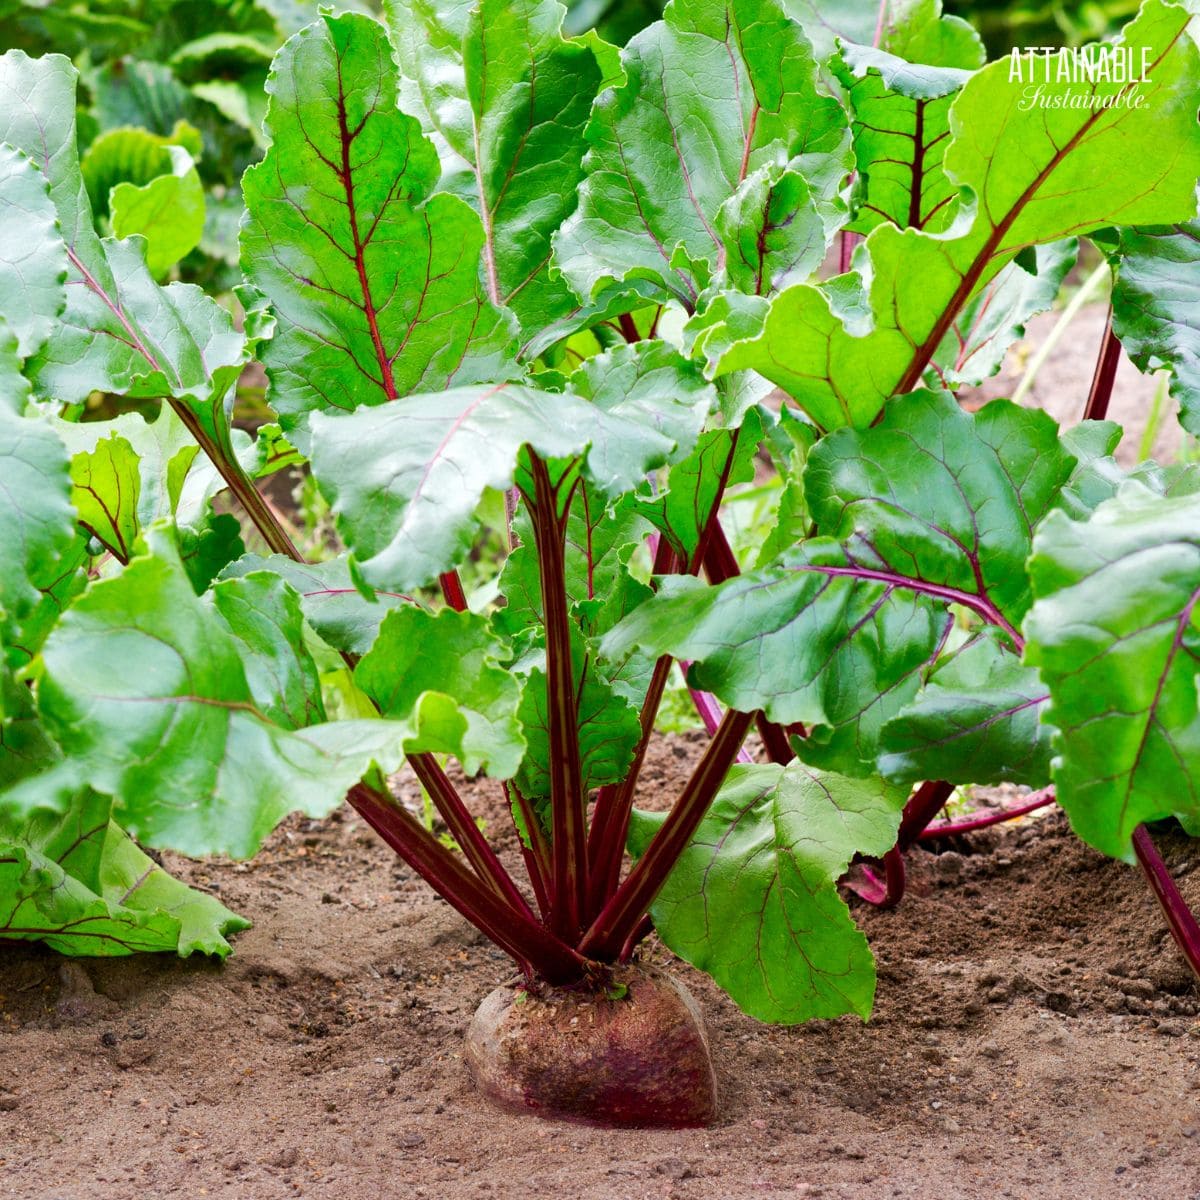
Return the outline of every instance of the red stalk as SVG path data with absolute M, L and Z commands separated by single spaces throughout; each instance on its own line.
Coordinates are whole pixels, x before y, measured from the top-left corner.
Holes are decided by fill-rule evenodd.
M 612 896 L 618 884 L 635 790 L 648 746 L 672 661 L 670 656 L 663 655 L 657 660 L 641 711 L 641 734 L 630 769 L 621 783 L 610 788 L 602 788 L 597 798 L 589 841 L 590 872 L 587 915 L 589 919 L 595 916 Z
M 1181 895 L 1153 840 L 1144 825 L 1139 825 L 1133 835 L 1133 845 L 1137 859 L 1161 908 L 1172 936 L 1194 974 L 1200 979 L 1200 924 Z
M 349 791 L 347 800 L 396 853 L 462 915 L 515 960 L 527 974 L 535 971 L 550 983 L 572 983 L 583 974 L 585 964 L 580 956 L 536 921 L 514 911 L 505 904 L 399 804 L 361 783 Z
M 1121 343 L 1113 332 L 1112 321 L 1112 307 L 1110 303 L 1089 395 L 1082 420 L 1103 420 L 1107 413 L 1122 352 Z
M 729 710 L 672 809 L 642 856 L 590 927 L 579 946 L 580 954 L 609 961 L 619 954 L 633 934 L 694 834 L 720 787 L 752 723 L 752 715 Z
M 535 492 L 530 508 L 539 563 L 546 642 L 547 709 L 550 752 L 553 882 L 552 928 L 564 938 L 573 939 L 580 933 L 587 898 L 588 876 L 586 811 L 579 749 L 574 667 L 571 650 L 570 623 L 565 578 L 565 521 L 558 516 L 558 496 L 543 460 L 531 451 L 530 460 Z
M 533 919 L 532 911 L 499 860 L 450 780 L 432 754 L 411 754 L 409 762 L 465 856 L 485 883 L 516 910 Z
M 1056 803 L 1055 790 L 1051 787 L 1031 794 L 1030 800 L 1020 805 L 961 821 L 930 825 L 917 835 L 917 840 L 922 841 L 951 837 L 989 827 L 1015 819 Z
M 929 781 L 920 785 L 907 802 L 902 815 L 896 846 L 902 851 L 912 846 L 922 833 L 943 809 L 953 792 L 955 786 L 943 781 Z
M 526 846 L 518 828 L 518 839 L 521 844 L 522 853 L 539 908 L 544 916 L 549 912 L 552 903 L 550 853 L 541 825 L 530 802 L 512 782 L 503 783 L 504 794 L 511 810 L 514 798 L 531 844 Z
M 468 607 L 464 589 L 457 571 L 453 570 L 439 575 L 439 583 L 444 598 L 449 607 L 458 612 L 466 611 Z

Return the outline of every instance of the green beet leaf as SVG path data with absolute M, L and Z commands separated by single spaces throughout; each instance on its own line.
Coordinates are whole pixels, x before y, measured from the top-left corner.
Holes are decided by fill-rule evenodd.
M 246 173 L 243 188 L 249 216 L 241 232 L 242 265 L 247 279 L 270 298 L 279 326 L 263 353 L 272 404 L 284 428 L 302 449 L 308 448 L 303 428 L 308 414 L 382 403 L 399 395 L 508 377 L 513 339 L 508 319 L 488 300 L 480 276 L 481 222 L 462 199 L 432 192 L 440 174 L 437 156 L 416 119 L 397 110 L 397 77 L 384 27 L 367 17 L 322 17 L 289 40 L 276 58 L 268 85 L 271 98 L 267 121 L 273 142 L 264 160 Z
M 471 6 L 446 0 L 417 4 L 391 0 L 384 6 L 402 75 L 401 96 L 404 110 L 420 115 L 427 131 L 446 148 L 442 160 L 444 185 L 470 199 L 483 220 L 484 278 L 492 302 L 510 307 L 529 334 L 580 308 L 568 285 L 550 268 L 551 236 L 575 209 L 583 176 L 584 132 L 594 98 L 601 85 L 601 69 L 590 46 L 560 34 L 565 10 L 556 0 L 484 0 Z
M 765 296 L 807 279 L 823 260 L 827 242 L 824 217 L 806 177 L 795 168 L 770 162 L 747 176 L 717 212 L 714 223 L 722 244 L 717 256 L 723 265 L 715 280 L 718 287 L 728 287 L 752 296 Z
M 299 729 L 322 722 L 324 715 L 317 669 L 305 644 L 300 597 L 284 578 L 269 572 L 253 572 L 241 577 L 225 580 L 213 586 L 209 595 L 212 605 L 239 644 L 239 652 L 253 702 L 264 717 L 285 729 Z
M 963 306 L 1026 247 L 1059 240 L 1109 223 L 1161 223 L 1193 216 L 1200 163 L 1200 127 L 1194 117 L 1200 102 L 1200 53 L 1186 34 L 1190 14 L 1178 6 L 1150 0 L 1124 34 L 1128 44 L 1147 48 L 1152 61 L 1151 82 L 1139 85 L 1139 105 L 1124 104 L 1130 85 L 1099 83 L 1087 86 L 1108 105 L 1088 108 L 1023 106 L 1024 87 L 1008 80 L 1009 63 L 995 63 L 975 73 L 952 105 L 944 169 L 956 185 L 971 189 L 975 200 L 944 234 L 878 224 L 855 259 L 855 273 L 820 285 L 796 284 L 751 313 L 736 306 L 724 322 L 712 320 L 696 344 L 717 371 L 752 369 L 784 388 L 820 427 L 868 426 L 890 396 L 916 389 Z M 1161 169 L 1149 189 L 1135 148 L 1153 144 Z M 1051 101 L 1075 84 L 1046 85 Z
M 821 440 L 807 457 L 804 479 L 807 505 L 819 533 L 779 560 L 710 589 L 692 580 L 664 579 L 657 596 L 635 611 L 603 640 L 604 654 L 618 656 L 632 646 L 689 660 L 693 682 L 741 712 L 762 709 L 779 724 L 803 723 L 809 735 L 795 744 L 804 760 L 856 776 L 875 769 L 880 729 L 913 699 L 951 631 L 950 605 L 960 605 L 1016 643 L 1016 630 L 1031 601 L 1024 567 L 1035 525 L 1055 502 L 1075 463 L 1058 443 L 1054 423 L 1045 415 L 996 401 L 971 417 L 945 394 L 919 393 L 893 401 L 879 426 L 863 432 L 844 429 Z
M 739 429 L 710 429 L 700 436 L 693 452 L 670 468 L 664 490 L 652 498 L 637 498 L 637 508 L 667 539 L 684 564 L 694 569 L 698 567 L 697 555 L 702 549 L 702 537 L 714 516 L 717 504 L 726 487 L 751 481 L 754 477 L 755 455 L 762 432 L 763 418 L 757 410 L 751 410 Z
M 80 525 L 122 563 L 127 563 L 132 556 L 139 530 L 138 505 L 141 481 L 138 458 L 129 442 L 116 432 L 97 442 L 93 450 L 77 453 L 71 460 L 72 499 Z
M 121 182 L 112 190 L 110 202 L 113 233 L 118 239 L 140 234 L 147 242 L 146 267 L 159 279 L 176 263 L 199 245 L 204 230 L 205 202 L 203 187 L 191 156 L 180 147 L 168 147 L 171 170 L 140 186 L 129 182 Z
M 1180 405 L 1180 421 L 1189 433 L 1200 436 L 1200 322 L 1196 321 L 1200 304 L 1200 219 L 1173 226 L 1123 229 L 1121 233 L 1112 299 L 1114 329 L 1130 359 L 1143 371 L 1163 366 L 1171 370 L 1170 392 Z
M 377 641 L 355 670 L 355 682 L 374 701 L 383 715 L 404 721 L 414 729 L 406 748 L 456 755 L 469 775 L 484 768 L 493 778 L 511 778 L 526 751 L 517 712 L 521 697 L 520 681 L 501 663 L 508 657 L 506 645 L 481 615 L 446 609 L 434 615 L 412 604 L 389 611 L 383 620 Z
M 865 234 L 881 223 L 936 232 L 947 228 L 956 212 L 959 191 L 944 171 L 944 157 L 950 138 L 949 115 L 952 102 L 971 75 L 970 71 L 913 65 L 882 50 L 845 43 L 835 64 L 852 108 L 855 164 L 861 180 L 856 218 L 849 228 Z
M 1008 782 L 1039 788 L 1050 781 L 1050 728 L 1040 721 L 1050 697 L 1036 670 L 1022 665 L 1014 651 L 991 632 L 976 637 L 939 662 L 917 697 L 881 729 L 878 768 L 887 779 L 911 785 L 933 777 L 955 783 L 998 784 Z
M 975 69 L 984 62 L 984 48 L 978 34 L 964 19 L 954 16 L 943 16 L 941 0 L 844 0 L 789 0 L 788 13 L 801 23 L 820 57 L 825 60 L 836 51 L 837 41 L 874 46 L 910 62 L 944 67 Z
M 1030 566 L 1036 602 L 1026 622 L 1026 660 L 1040 671 L 1052 697 L 1046 720 L 1056 728 L 1053 769 L 1058 798 L 1078 835 L 1103 853 L 1132 860 L 1131 836 L 1139 823 L 1173 815 L 1193 824 L 1200 815 L 1200 712 L 1196 683 L 1200 640 L 1196 606 L 1200 596 L 1200 494 L 1162 497 L 1132 481 L 1084 521 L 1072 521 L 1063 513 L 1052 513 L 1038 531 Z
M 314 563 L 300 563 L 281 555 L 262 556 L 250 554 L 230 563 L 223 571 L 223 576 L 229 578 L 259 571 L 271 572 L 287 581 L 298 593 L 304 618 L 328 645 L 339 651 L 360 655 L 370 650 L 378 635 L 381 622 L 389 610 L 412 603 L 408 596 L 369 589 L 374 598 L 368 600 L 352 577 L 345 556 Z
M 587 133 L 591 145 L 578 209 L 555 237 L 555 259 L 576 292 L 588 299 L 613 282 L 653 280 L 662 299 L 676 300 L 691 312 L 740 233 L 729 224 L 743 217 L 755 228 L 776 223 L 782 218 L 768 188 L 757 181 L 758 212 L 745 195 L 718 227 L 718 214 L 752 173 L 771 164 L 791 167 L 804 178 L 824 211 L 832 213 L 834 196 L 848 167 L 848 133 L 840 105 L 818 89 L 816 64 L 803 33 L 774 0 L 674 0 L 661 20 L 631 39 L 620 57 L 626 81 L 598 96 Z M 789 196 L 803 208 L 810 198 L 791 182 Z
M 50 198 L 46 177 L 22 151 L 0 143 L 0 307 L 5 325 L 16 339 L 16 357 L 27 358 L 47 340 L 66 301 L 64 285 L 68 268 L 66 252 L 58 227 L 58 215 Z
M 144 398 L 168 397 L 196 436 L 218 453 L 233 458 L 225 398 L 244 366 L 250 347 L 234 326 L 231 314 L 194 286 L 177 283 L 158 287 L 146 264 L 146 241 L 101 239 L 92 225 L 93 217 L 79 163 L 75 117 L 76 70 L 65 57 L 52 54 L 36 60 L 15 49 L 0 57 L 0 138 L 21 151 L 40 168 L 48 184 L 69 264 L 66 310 L 47 341 L 26 364 L 35 393 L 62 402 L 82 402 L 93 390 Z
M 117 956 L 150 951 L 172 951 L 184 957 L 197 952 L 226 957 L 231 949 L 226 936 L 249 927 L 249 922 L 226 909 L 218 900 L 175 879 L 150 859 L 111 818 L 113 802 L 107 797 L 85 789 L 65 816 L 39 815 L 19 825 L 0 818 L 0 940 L 42 941 L 50 948 L 68 955 Z
M 660 937 L 673 952 L 711 975 L 744 1011 L 761 1020 L 787 1024 L 854 1013 L 865 1019 L 870 1014 L 875 990 L 874 962 L 864 935 L 857 929 L 835 885 L 855 854 L 882 855 L 893 845 L 906 792 L 877 780 L 856 780 L 810 770 L 797 763 L 787 768 L 771 765 L 735 766 L 650 911 Z M 630 851 L 640 857 L 665 816 L 635 810 L 630 831 Z
M 18 416 L 0 405 L 0 657 L 13 665 L 21 665 L 36 653 L 38 639 L 30 636 L 37 623 L 32 621 L 47 592 L 61 579 L 67 569 L 66 561 L 76 540 L 75 511 L 71 502 L 70 460 L 64 446 L 47 421 Z
M 645 375 L 630 368 L 593 390 L 593 401 L 570 392 L 554 393 L 514 384 L 411 396 L 382 408 L 365 407 L 348 416 L 313 415 L 313 472 L 330 501 L 341 533 L 353 551 L 366 583 L 397 592 L 421 586 L 465 559 L 476 527 L 475 513 L 486 491 L 507 489 L 515 482 L 519 452 L 527 445 L 543 458 L 578 461 L 598 494 L 610 497 L 635 488 L 649 471 L 689 449 L 713 400 L 709 389 L 692 387 L 677 371 L 654 371 L 647 387 Z
M 93 584 L 62 618 L 44 646 L 38 705 L 51 733 L 95 788 L 118 797 L 116 812 L 123 825 L 142 842 L 191 854 L 220 853 L 248 857 L 288 811 L 300 810 L 313 817 L 328 813 L 375 759 L 394 770 L 408 727 L 398 722 L 370 721 L 332 722 L 293 732 L 270 721 L 260 706 L 283 705 L 289 689 L 275 686 L 265 663 L 242 664 L 248 652 L 262 654 L 267 643 L 287 635 L 282 629 L 267 638 L 240 614 L 235 617 L 241 637 L 220 614 L 194 595 L 190 581 L 164 539 L 156 538 L 156 555 L 136 559 L 118 577 Z M 247 586 L 239 579 L 229 589 Z

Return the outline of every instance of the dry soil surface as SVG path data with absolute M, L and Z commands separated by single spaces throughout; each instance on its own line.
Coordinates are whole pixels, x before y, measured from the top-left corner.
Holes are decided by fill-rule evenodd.
M 1136 869 L 1104 860 L 1073 839 L 1059 814 L 911 857 L 911 892 L 896 912 L 855 908 L 880 961 L 876 1016 L 767 1029 L 742 1014 L 701 975 L 676 963 L 707 1017 L 722 1092 L 719 1122 L 703 1132 L 617 1132 L 506 1115 L 483 1104 L 463 1076 L 460 1039 L 476 1003 L 512 969 L 347 812 L 321 823 L 293 821 L 255 864 L 169 864 L 256 921 L 226 965 L 161 957 L 69 963 L 36 947 L 0 950 L 0 1196 L 65 1200 L 222 1197 L 239 1200 L 458 1197 L 668 1198 L 841 1197 L 1200 1198 L 1200 998 Z M 656 744 L 646 781 L 668 795 L 698 752 L 695 738 L 669 737 Z M 1191 903 L 1200 903 L 1200 864 L 1194 843 L 1163 841 Z M 501 812 L 490 796 L 476 798 L 499 831 Z

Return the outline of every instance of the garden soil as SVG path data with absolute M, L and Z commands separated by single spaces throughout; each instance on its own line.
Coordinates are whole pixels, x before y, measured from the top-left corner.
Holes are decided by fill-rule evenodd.
M 706 1015 L 720 1087 L 720 1118 L 706 1131 L 613 1131 L 508 1115 L 483 1103 L 465 1079 L 461 1039 L 476 1003 L 513 973 L 507 961 L 416 879 L 348 809 L 323 822 L 289 821 L 254 864 L 190 863 L 167 856 L 170 868 L 255 920 L 226 965 L 164 956 L 68 962 L 36 946 L 0 950 L 0 1196 L 36 1200 L 429 1198 L 558 1197 L 583 1200 L 785 1197 L 1058 1198 L 1200 1198 L 1200 997 L 1137 870 L 1102 858 L 1072 838 L 1060 813 L 910 855 L 910 892 L 898 911 L 854 907 L 880 962 L 877 1008 L 869 1024 L 850 1018 L 793 1028 L 765 1028 L 739 1012 L 711 983 L 652 943 L 648 957 L 684 978 Z M 659 739 L 644 774 L 649 794 L 672 795 L 700 750 L 695 736 Z M 1200 904 L 1198 846 L 1166 838 L 1163 846 L 1191 904 Z M 489 793 L 468 789 L 497 834 L 505 817 Z M 415 782 L 401 780 L 401 793 L 416 801 Z
M 910 854 L 910 890 L 900 909 L 884 913 L 851 900 L 880 963 L 876 1013 L 867 1025 L 851 1018 L 788 1029 L 763 1027 L 741 1013 L 717 988 L 652 942 L 647 956 L 685 979 L 707 1018 L 720 1087 L 720 1117 L 711 1129 L 679 1132 L 612 1131 L 511 1116 L 493 1109 L 473 1093 L 462 1068 L 462 1036 L 477 1002 L 513 974 L 509 963 L 397 861 L 349 810 L 322 822 L 289 821 L 254 864 L 192 863 L 166 856 L 169 868 L 255 921 L 226 965 L 164 957 L 68 962 L 39 947 L 0 948 L 0 1196 L 34 1200 L 278 1200 L 529 1198 L 587 1200 L 912 1197 L 933 1200 L 1200 1199 L 1200 992 L 1177 953 L 1138 870 L 1097 856 L 1072 837 L 1059 812 Z M 1061 418 L 1081 410 L 1104 309 L 1088 309 L 1041 374 L 1033 395 Z M 665 737 L 653 746 L 643 792 L 670 799 L 700 750 L 697 738 Z M 1166 838 L 1161 844 L 1189 902 L 1200 907 L 1200 844 Z M 1111 415 L 1138 425 L 1153 389 L 1124 363 Z M 492 792 L 468 790 L 495 836 L 507 827 Z M 1021 371 L 1020 347 L 987 395 L 1006 394 Z M 1054 319 L 1043 317 L 1029 331 L 1035 346 Z M 415 782 L 401 780 L 401 792 L 416 803 Z M 1120 456 L 1130 462 L 1137 444 L 1128 438 Z

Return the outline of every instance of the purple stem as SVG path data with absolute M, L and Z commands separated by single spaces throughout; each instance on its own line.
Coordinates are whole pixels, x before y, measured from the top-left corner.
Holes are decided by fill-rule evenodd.
M 1083 415 L 1083 420 L 1100 420 L 1106 417 L 1122 352 L 1122 345 L 1114 333 L 1112 323 L 1112 308 L 1110 304 L 1090 391 Z
M 1053 804 L 1057 801 L 1053 788 L 1047 788 L 1033 794 L 1029 801 L 1021 805 L 961 821 L 931 825 L 916 835 L 918 840 L 932 840 L 966 833 L 1015 819 Z
M 1194 974 L 1200 979 L 1200 924 L 1182 896 L 1148 831 L 1140 824 L 1133 833 L 1133 846 L 1140 865 L 1161 908 L 1172 936 Z

